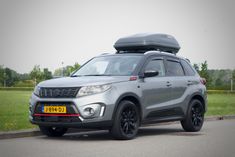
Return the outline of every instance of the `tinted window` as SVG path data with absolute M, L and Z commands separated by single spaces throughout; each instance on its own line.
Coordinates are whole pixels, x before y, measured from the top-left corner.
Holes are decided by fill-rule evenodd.
M 159 76 L 165 76 L 165 72 L 163 60 L 151 60 L 147 65 L 145 69 L 145 71 L 158 71 L 159 73 L 158 77 Z
M 188 76 L 194 76 L 195 74 L 195 72 L 192 68 L 190 64 L 189 66 L 189 63 L 184 60 L 181 61 L 183 67 L 185 71 L 185 74 Z
M 167 60 L 167 74 L 170 76 L 184 76 L 184 72 L 180 63 L 179 62 Z

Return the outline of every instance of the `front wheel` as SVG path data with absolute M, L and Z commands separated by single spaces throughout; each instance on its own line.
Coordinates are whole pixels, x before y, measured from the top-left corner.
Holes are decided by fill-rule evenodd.
M 67 128 L 55 127 L 51 127 L 39 126 L 40 130 L 43 134 L 48 136 L 49 137 L 58 137 L 62 136 L 67 132 Z
M 195 132 L 200 131 L 203 125 L 204 121 L 204 115 L 205 111 L 203 106 L 200 100 L 195 99 L 190 102 L 186 117 L 185 119 L 181 121 L 181 124 L 184 130 L 190 132 Z
M 114 138 L 124 140 L 128 140 L 133 139 L 136 135 L 138 131 L 138 128 L 140 124 L 140 119 L 139 112 L 136 106 L 133 102 L 125 100 L 119 104 L 114 120 L 114 123 L 112 128 L 110 131 Z

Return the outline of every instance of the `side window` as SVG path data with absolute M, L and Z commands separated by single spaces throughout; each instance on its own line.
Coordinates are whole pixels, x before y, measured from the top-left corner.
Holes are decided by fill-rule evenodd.
M 163 60 L 157 59 L 155 60 L 151 60 L 147 65 L 145 68 L 145 71 L 158 71 L 159 73 L 158 77 L 159 76 L 165 76 L 165 70 Z
M 188 76 L 194 76 L 195 75 L 195 71 L 194 71 L 189 63 L 184 60 L 181 60 L 181 62 L 185 71 L 185 74 Z
M 180 63 L 176 61 L 167 60 L 167 74 L 170 76 L 184 76 L 184 72 L 182 67 Z

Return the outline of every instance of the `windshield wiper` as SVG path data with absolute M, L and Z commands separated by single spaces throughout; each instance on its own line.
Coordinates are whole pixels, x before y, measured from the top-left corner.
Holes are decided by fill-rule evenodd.
M 92 74 L 88 75 L 82 75 L 85 76 L 110 76 L 112 75 L 104 74 Z
M 80 77 L 84 75 L 82 75 L 72 75 L 69 77 Z

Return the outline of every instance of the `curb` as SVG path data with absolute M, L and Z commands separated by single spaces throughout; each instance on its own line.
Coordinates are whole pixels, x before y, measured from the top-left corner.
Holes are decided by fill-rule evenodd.
M 43 134 L 38 130 L 40 129 L 29 129 L 25 130 L 15 131 L 4 132 L 0 132 L 0 140 L 3 139 L 20 138 L 27 137 L 40 136 Z M 205 117 L 205 121 L 209 121 L 226 120 L 235 119 L 235 115 L 228 115 L 224 116 L 213 116 Z M 68 131 L 70 132 L 68 133 L 71 133 L 79 131 L 89 131 L 92 129 L 72 129 Z M 157 125 L 161 124 L 159 125 L 165 125 L 177 123 L 178 122 L 168 122 L 164 123 L 160 123 Z M 150 124 L 146 126 L 156 125 L 157 124 Z
M 43 134 L 38 130 L 40 129 L 28 129 L 26 130 L 14 131 L 4 132 L 0 132 L 0 140 L 3 139 L 18 138 L 26 137 L 39 136 Z
M 222 120 L 226 120 L 235 119 L 235 115 L 227 115 L 223 116 L 213 116 L 205 117 L 206 122 L 207 121 L 211 121 Z

